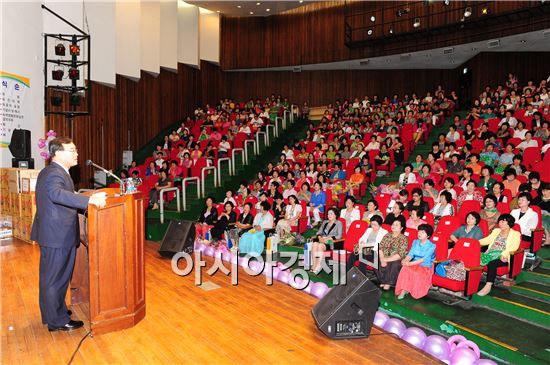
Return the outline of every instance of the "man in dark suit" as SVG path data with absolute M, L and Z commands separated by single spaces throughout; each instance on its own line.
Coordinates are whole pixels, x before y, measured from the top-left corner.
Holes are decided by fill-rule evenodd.
M 68 138 L 58 138 L 51 141 L 48 147 L 52 162 L 40 172 L 37 180 L 36 191 L 36 198 L 37 210 L 32 229 L 31 238 L 39 243 L 40 249 L 39 299 L 42 321 L 50 331 L 68 331 L 82 327 L 84 322 L 71 320 L 69 311 L 64 301 L 75 263 L 76 249 L 79 243 L 79 227 L 77 209 L 86 210 L 89 203 L 102 208 L 105 204 L 106 197 L 104 193 L 94 194 L 90 197 L 79 195 L 74 192 L 74 185 L 69 173 L 69 168 L 78 164 L 78 153 L 72 140 Z

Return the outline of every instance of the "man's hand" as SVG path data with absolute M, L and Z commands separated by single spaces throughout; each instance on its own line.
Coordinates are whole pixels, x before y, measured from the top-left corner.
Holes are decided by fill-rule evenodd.
M 90 196 L 89 203 L 89 204 L 97 206 L 99 208 L 103 208 L 106 204 L 106 200 L 107 196 L 105 192 L 98 192 L 100 193 L 96 193 Z

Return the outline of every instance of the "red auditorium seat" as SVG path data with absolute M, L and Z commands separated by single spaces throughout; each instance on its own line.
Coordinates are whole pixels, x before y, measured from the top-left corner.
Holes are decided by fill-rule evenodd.
M 459 218 L 456 216 L 445 216 L 440 219 L 440 220 L 437 226 L 437 227 L 436 231 L 449 237 L 455 230 L 459 228 L 461 224 Z
M 482 269 L 480 266 L 480 245 L 478 240 L 460 238 L 449 254 L 449 259 L 461 261 L 463 262 L 466 269 L 466 278 L 464 281 L 460 281 L 447 278 L 434 274 L 432 278 L 432 284 L 436 286 L 456 292 L 461 292 L 467 298 L 478 291 L 480 281 L 482 274 Z

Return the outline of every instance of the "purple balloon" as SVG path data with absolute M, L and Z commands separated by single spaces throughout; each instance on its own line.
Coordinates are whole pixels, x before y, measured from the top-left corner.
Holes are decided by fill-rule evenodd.
M 427 337 L 423 347 L 423 350 L 441 360 L 449 359 L 450 347 L 445 338 L 437 335 L 432 335 Z
M 396 318 L 391 318 L 384 323 L 383 329 L 388 332 L 393 333 L 401 337 L 405 331 L 406 327 L 404 323 L 400 320 Z
M 457 345 L 463 341 L 466 341 L 466 339 L 464 336 L 460 335 L 454 335 L 450 337 L 449 337 L 447 341 L 450 346 L 450 350 L 453 351 L 457 346 Z
M 303 289 L 303 291 L 309 294 L 311 294 L 311 289 L 312 291 L 313 285 L 314 283 L 312 281 L 308 281 L 308 282 L 307 286 Z
M 478 359 L 475 353 L 470 349 L 466 347 L 462 347 L 460 348 L 458 347 L 449 355 L 450 365 L 471 365 L 475 363 Z
M 197 250 L 197 251 L 204 252 L 204 251 L 206 248 L 206 247 L 203 243 L 199 243 Z
M 256 273 L 260 273 L 262 271 L 263 267 L 263 265 L 256 261 L 251 261 L 253 262 L 249 262 L 249 266 L 250 270 Z
M 427 337 L 423 330 L 417 327 L 411 327 L 406 330 L 405 331 L 401 337 L 401 339 L 409 343 L 418 348 L 422 348 L 424 344 Z
M 248 260 L 244 257 L 239 257 L 238 260 L 238 264 L 239 266 L 243 266 L 247 264 Z
M 323 298 L 326 293 L 328 289 L 328 288 L 326 285 L 326 284 L 319 282 L 312 284 L 311 294 L 316 297 L 320 299 Z
M 213 256 L 215 252 L 215 251 L 214 247 L 210 246 L 208 246 L 204 249 L 203 253 L 207 256 Z
M 377 311 L 374 318 L 374 325 L 376 325 L 378 327 L 383 328 L 384 325 L 386 321 L 390 318 L 386 313 L 379 311 Z
M 223 252 L 222 255 L 222 260 L 226 262 L 232 261 L 231 260 L 232 256 L 231 252 Z
M 296 289 L 302 287 L 304 280 L 299 276 L 294 276 L 294 278 L 289 277 L 289 285 Z
M 497 363 L 489 359 L 479 359 L 473 364 L 476 365 L 498 365 Z
M 272 277 L 274 280 L 278 280 L 278 278 L 281 273 L 281 271 L 278 267 L 274 267 L 273 270 Z
M 283 271 L 282 270 L 276 279 L 285 284 L 288 284 L 290 275 L 290 272 L 287 270 Z
M 474 352 L 476 356 L 476 360 L 479 359 L 481 354 L 480 353 L 479 347 L 474 342 L 467 340 L 461 342 L 456 346 L 457 350 L 459 348 L 468 348 Z

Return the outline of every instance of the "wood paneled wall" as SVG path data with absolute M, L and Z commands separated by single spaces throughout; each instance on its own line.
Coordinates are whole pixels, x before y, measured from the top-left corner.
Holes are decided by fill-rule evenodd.
M 45 122 L 45 130 L 53 129 L 61 136 L 72 136 L 78 149 L 80 165 L 72 169 L 74 178 L 80 188 L 90 188 L 94 172 L 83 164 L 88 158 L 109 169 L 116 169 L 122 164 L 122 151 L 128 149 L 137 150 L 146 144 L 162 130 L 192 114 L 197 105 L 216 102 L 220 98 L 226 96 L 224 76 L 217 66 L 202 61 L 200 70 L 183 64 L 178 64 L 178 73 L 162 69 L 159 75 L 153 75 L 142 71 L 140 80 L 136 82 L 128 78 L 118 75 L 116 89 L 96 82 L 91 82 L 92 96 L 91 115 L 84 117 L 73 118 L 72 122 L 61 116 L 47 116 Z
M 459 20 L 467 3 L 475 6 L 476 2 L 452 2 L 447 8 L 456 8 L 453 13 L 430 15 L 444 7 L 443 2 L 420 2 L 411 7 L 411 12 L 400 18 L 395 17 L 396 2 L 350 2 L 346 3 L 341 1 L 309 4 L 280 14 L 267 17 L 248 17 L 240 18 L 222 17 L 220 55 L 222 70 L 302 65 L 357 59 L 436 48 L 506 36 L 523 32 L 550 27 L 550 17 L 537 9 L 533 9 L 533 15 L 519 19 L 512 17 L 505 23 L 485 22 L 478 26 L 461 29 Z M 383 24 L 380 29 L 374 27 L 374 37 L 383 30 L 387 32 L 389 27 L 388 23 L 396 19 L 405 19 L 404 24 L 395 24 L 396 30 L 407 32 L 411 30 L 413 19 L 417 16 L 427 16 L 418 30 L 445 24 L 456 24 L 456 27 L 437 34 L 425 34 L 421 37 L 402 39 L 385 38 L 382 42 L 367 43 L 363 48 L 350 49 L 345 44 L 344 28 L 346 15 L 364 13 L 359 19 L 370 23 L 370 14 L 376 14 L 376 22 L 371 25 Z M 507 2 L 502 1 L 491 3 L 488 17 L 523 7 L 541 5 L 537 2 Z M 479 19 L 478 15 L 472 15 L 471 20 Z M 385 17 L 382 24 L 382 13 Z
M 460 67 L 460 69 L 466 66 L 472 70 L 472 96 L 477 96 L 481 93 L 486 85 L 496 86 L 500 84 L 504 85 L 509 72 L 516 74 L 521 85 L 525 85 L 528 80 L 532 80 L 537 86 L 542 79 L 547 79 L 550 75 L 550 68 L 549 64 L 550 56 L 550 52 L 508 52 L 500 53 L 487 52 L 479 54 Z

